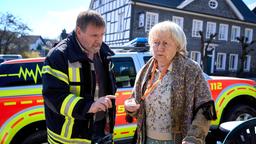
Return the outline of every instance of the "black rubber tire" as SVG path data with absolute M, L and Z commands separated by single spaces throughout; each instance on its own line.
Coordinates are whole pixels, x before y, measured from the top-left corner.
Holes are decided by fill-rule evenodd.
M 252 118 L 252 117 L 256 117 L 256 109 L 249 105 L 243 104 L 239 104 L 233 107 L 228 111 L 227 112 L 224 117 L 222 122 L 231 121 L 242 120 L 246 120 Z
M 25 139 L 22 143 L 23 144 L 38 144 L 47 143 L 47 134 L 46 130 L 42 130 L 38 131 L 32 134 Z

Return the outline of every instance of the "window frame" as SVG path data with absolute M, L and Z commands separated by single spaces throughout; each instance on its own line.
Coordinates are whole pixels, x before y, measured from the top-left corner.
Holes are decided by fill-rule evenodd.
M 211 9 L 216 9 L 218 6 L 218 2 L 215 0 L 209 0 L 208 5 Z M 214 2 L 215 5 L 214 6 L 212 5 Z
M 219 40 L 223 40 L 227 41 L 228 39 L 228 30 L 229 32 L 228 28 L 229 30 L 229 25 L 227 24 L 219 24 L 219 34 L 218 38 Z M 223 38 L 221 37 L 223 34 Z
M 158 23 L 159 19 L 159 14 L 158 13 L 150 12 L 146 12 L 145 28 L 145 32 L 149 32 L 149 31 L 154 25 Z M 152 21 L 153 17 L 155 17 L 154 21 L 153 19 Z
M 215 34 L 216 32 L 216 23 L 214 22 L 207 22 L 206 33 L 206 38 L 210 38 L 211 33 L 212 34 Z
M 225 70 L 226 64 L 226 53 L 217 53 L 216 66 L 216 70 Z M 222 57 L 223 55 L 221 62 L 219 60 L 221 55 Z
M 191 51 L 190 56 L 190 58 L 199 64 L 200 64 L 201 60 L 201 53 L 198 51 Z M 196 58 L 197 56 L 197 60 Z
M 203 31 L 203 21 L 202 20 L 194 19 L 193 18 L 192 25 L 192 37 L 200 37 L 199 31 Z
M 238 67 L 238 54 L 230 54 L 229 57 L 229 71 L 237 71 Z M 234 66 L 233 67 L 232 62 L 234 62 Z M 233 57 L 235 58 L 232 58 Z
M 246 58 L 244 62 L 244 66 L 243 69 L 245 72 L 249 72 L 250 70 L 251 64 L 250 66 L 251 62 L 251 56 L 250 55 L 246 55 L 245 58 Z
M 253 37 L 253 29 L 249 28 L 245 28 L 244 36 L 247 37 L 247 32 L 249 32 L 248 40 L 247 43 L 250 43 L 252 41 Z
M 123 32 L 125 30 L 124 26 L 125 22 L 124 24 L 125 16 L 125 12 L 123 11 L 119 13 L 118 14 L 118 30 L 116 31 L 120 32 Z
M 177 24 L 183 29 L 184 22 L 184 18 L 182 17 L 177 16 L 173 16 L 172 19 L 173 22 Z
M 238 26 L 232 25 L 231 30 L 231 41 L 233 42 L 237 42 L 239 41 L 235 38 L 240 37 L 240 27 Z

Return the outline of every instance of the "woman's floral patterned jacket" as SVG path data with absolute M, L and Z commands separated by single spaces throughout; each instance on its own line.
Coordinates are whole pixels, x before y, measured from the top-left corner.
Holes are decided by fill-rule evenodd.
M 176 144 L 181 144 L 183 140 L 197 144 L 205 144 L 205 138 L 208 132 L 210 125 L 210 120 L 206 119 L 201 108 L 202 105 L 208 102 L 212 101 L 211 94 L 209 89 L 208 84 L 204 77 L 203 72 L 198 64 L 186 57 L 178 54 L 174 57 L 172 64 L 172 69 L 171 74 L 173 77 L 171 92 L 171 104 L 171 127 L 172 137 Z M 143 67 L 137 76 L 132 96 L 135 98 L 137 103 L 140 103 L 140 109 L 136 112 L 132 113 L 126 112 L 130 115 L 137 118 L 137 144 L 145 144 L 146 140 L 145 104 L 141 97 L 145 91 L 147 83 L 151 76 L 151 71 L 153 64 L 153 58 L 151 58 Z

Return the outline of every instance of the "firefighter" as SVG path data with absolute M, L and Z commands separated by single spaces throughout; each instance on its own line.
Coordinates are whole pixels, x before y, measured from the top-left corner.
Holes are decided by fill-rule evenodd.
M 101 15 L 92 10 L 87 10 L 79 14 L 77 18 L 75 30 L 65 39 L 58 43 L 47 55 L 43 68 L 43 92 L 48 140 L 49 143 L 81 143 L 90 144 L 111 143 L 114 125 L 115 115 L 115 97 L 114 95 L 116 91 L 115 81 L 112 69 L 113 67 L 111 60 L 109 58 L 114 54 L 110 49 L 103 41 L 103 37 L 105 30 L 105 23 Z

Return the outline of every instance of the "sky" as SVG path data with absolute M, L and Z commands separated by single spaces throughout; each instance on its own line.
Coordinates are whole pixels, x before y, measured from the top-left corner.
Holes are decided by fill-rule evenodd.
M 59 39 L 59 36 L 63 29 L 66 29 L 67 32 L 71 32 L 75 27 L 76 18 L 78 13 L 89 8 L 90 2 L 92 0 L 0 0 L 0 15 L 8 12 L 18 18 L 24 23 L 32 30 L 29 34 L 34 35 L 40 35 L 44 38 L 55 39 Z M 243 0 L 251 10 L 256 6 L 256 0 Z
M 0 0 L 0 15 L 7 12 L 13 15 L 18 18 L 24 23 L 31 29 L 34 30 L 29 34 L 34 35 L 40 35 L 44 38 L 59 39 L 59 36 L 63 29 L 66 29 L 67 32 L 71 32 L 75 28 L 76 18 L 79 12 L 83 11 L 88 9 L 90 4 L 90 0 Z

